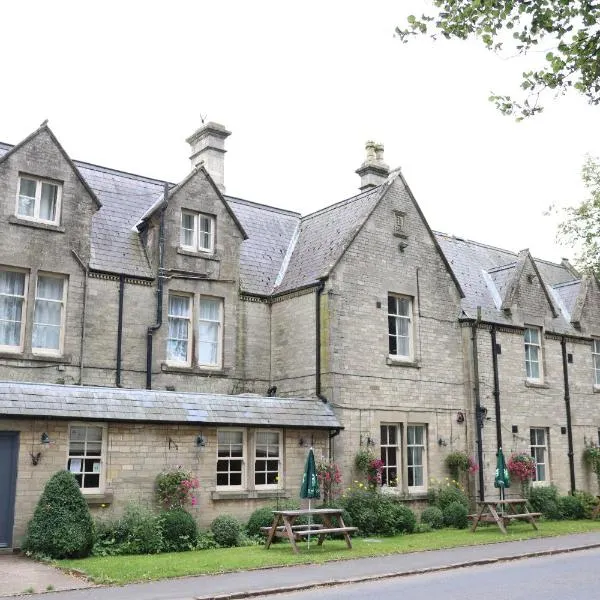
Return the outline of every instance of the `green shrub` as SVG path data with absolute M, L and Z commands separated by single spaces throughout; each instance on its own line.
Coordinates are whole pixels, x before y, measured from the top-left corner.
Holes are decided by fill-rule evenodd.
M 548 486 L 532 486 L 529 491 L 528 500 L 534 512 L 540 512 L 545 518 L 553 520 L 560 520 L 562 516 L 559 505 L 558 498 L 558 492 L 555 486 L 552 485 Z
M 558 502 L 559 511 L 564 519 L 572 520 L 583 519 L 585 514 L 584 505 L 579 497 L 568 495 L 559 497 Z
M 39 500 L 32 519 L 28 526 L 27 536 L 24 547 L 27 551 L 57 559 L 86 557 L 90 554 L 94 541 L 94 531 L 93 522 L 86 502 L 73 475 L 67 471 L 59 471 L 49 479 Z
M 460 451 L 454 451 L 447 455 L 445 459 L 445 464 L 454 479 L 459 479 L 462 473 L 467 472 L 470 466 L 469 456 L 465 453 Z
M 444 517 L 442 511 L 436 506 L 429 506 L 422 511 L 420 518 L 421 523 L 429 525 L 433 529 L 441 529 L 444 525 Z
M 203 550 L 214 549 L 218 548 L 218 544 L 217 544 L 211 531 L 202 531 L 198 533 L 196 548 L 198 550 Z
M 250 516 L 246 524 L 246 532 L 248 536 L 255 537 L 262 537 L 261 527 L 268 527 L 272 525 L 273 519 L 273 513 L 271 508 L 267 507 L 261 507 L 263 508 L 256 509 Z
M 132 503 L 127 506 L 124 515 L 116 524 L 115 532 L 117 541 L 121 544 L 121 554 L 150 554 L 159 553 L 162 549 L 163 542 L 161 528 L 158 518 L 146 508 Z
M 574 496 L 579 499 L 582 505 L 584 513 L 584 518 L 591 519 L 595 508 L 598 504 L 598 498 L 594 495 L 586 491 L 575 491 Z
M 395 507 L 395 529 L 396 533 L 413 533 L 415 529 L 417 521 L 415 514 L 412 510 L 400 502 L 396 502 Z
M 464 504 L 459 501 L 454 501 L 446 506 L 443 511 L 443 516 L 444 522 L 447 526 L 459 529 L 465 529 L 468 525 L 468 511 Z
M 222 547 L 231 547 L 239 545 L 240 540 L 241 528 L 239 521 L 232 516 L 228 515 L 220 515 L 212 522 L 211 527 L 215 542 Z
M 181 508 L 162 512 L 159 517 L 159 521 L 162 533 L 164 551 L 182 551 L 195 549 L 198 532 L 197 524 L 191 514 Z
M 460 489 L 453 485 L 449 485 L 439 489 L 437 496 L 435 505 L 443 512 L 445 511 L 446 507 L 453 503 L 458 502 L 464 506 L 468 512 L 469 505 L 469 501 L 465 493 Z

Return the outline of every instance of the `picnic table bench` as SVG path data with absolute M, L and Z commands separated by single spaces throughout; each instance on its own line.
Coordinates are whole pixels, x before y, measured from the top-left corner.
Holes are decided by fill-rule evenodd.
M 300 552 L 295 542 L 312 535 L 318 538 L 318 545 L 322 545 L 326 535 L 331 534 L 342 534 L 348 548 L 352 548 L 350 534 L 358 530 L 358 528 L 345 526 L 342 515 L 342 509 L 330 508 L 318 509 L 282 510 L 272 512 L 274 516 L 272 526 L 260 528 L 268 536 L 264 547 L 268 549 L 275 537 L 288 539 L 295 553 Z M 317 516 L 324 522 L 297 525 L 293 523 L 300 516 Z M 333 519 L 337 519 L 338 525 L 333 524 Z
M 537 530 L 536 520 L 542 515 L 538 512 L 530 512 L 527 505 L 527 500 L 523 498 L 512 498 L 501 500 L 501 499 L 478 501 L 479 509 L 477 513 L 469 516 L 474 521 L 471 530 L 473 533 L 480 522 L 496 523 L 500 530 L 507 535 L 506 525 L 515 520 L 524 520 L 528 522 Z

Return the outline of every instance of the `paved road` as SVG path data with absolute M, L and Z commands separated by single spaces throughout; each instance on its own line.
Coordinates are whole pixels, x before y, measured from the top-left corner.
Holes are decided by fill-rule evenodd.
M 600 576 L 597 568 L 600 563 L 600 549 L 549 556 L 483 566 L 468 567 L 449 571 L 354 584 L 349 584 L 273 596 L 273 600 L 386 600 L 398 598 L 404 600 L 420 600 L 431 599 L 454 600 L 587 600 L 599 598 Z

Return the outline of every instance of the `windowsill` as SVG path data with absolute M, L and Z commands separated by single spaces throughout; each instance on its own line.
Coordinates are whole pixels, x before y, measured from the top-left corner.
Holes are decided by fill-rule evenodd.
M 394 366 L 414 368 L 420 368 L 420 364 L 416 361 L 412 360 L 399 358 L 400 357 L 386 356 L 386 365 L 390 366 Z
M 199 258 L 203 258 L 207 260 L 217 261 L 221 260 L 214 252 L 193 250 L 179 247 L 177 249 L 177 254 Z
M 0 351 L 0 358 L 25 360 L 30 361 L 46 362 L 66 364 L 71 364 L 72 360 L 72 355 L 64 355 L 60 356 L 54 355 L 34 354 L 30 352 L 20 352 Z
M 279 498 L 284 499 L 289 499 L 292 495 L 285 490 L 215 490 L 211 492 L 211 498 L 213 501 L 224 500 L 238 500 L 261 499 L 275 499 Z
M 81 492 L 88 506 L 106 505 L 110 505 L 113 501 L 113 492 L 107 492 L 89 493 Z
M 8 220 L 10 224 L 20 225 L 33 228 L 62 233 L 65 233 L 66 230 L 64 226 L 32 220 L 21 218 L 15 215 L 11 215 Z
M 548 389 L 551 387 L 547 384 L 539 381 L 535 381 L 525 380 L 525 386 L 531 388 L 544 389 Z
M 422 490 L 416 491 L 406 491 L 400 487 L 396 487 L 382 486 L 381 491 L 382 493 L 391 495 L 399 497 L 400 500 L 405 500 L 409 501 L 416 500 L 427 500 L 428 496 L 427 492 Z
M 161 365 L 161 371 L 167 373 L 173 373 L 190 374 L 209 377 L 211 376 L 218 377 L 224 377 L 228 375 L 228 370 L 220 367 L 213 368 L 202 366 L 194 366 L 176 365 L 163 362 Z
M 593 388 L 593 393 L 600 393 L 600 386 L 594 385 Z

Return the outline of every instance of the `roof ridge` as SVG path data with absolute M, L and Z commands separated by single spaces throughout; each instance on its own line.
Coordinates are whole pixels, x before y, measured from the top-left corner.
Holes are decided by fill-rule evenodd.
M 165 181 L 171 186 L 175 186 L 175 183 L 165 180 L 120 170 L 79 160 L 72 161 L 79 167 L 87 168 L 103 172 L 109 172 L 123 176 L 127 178 L 138 180 L 143 180 L 147 182 L 163 185 Z
M 439 235 L 455 240 L 473 244 L 502 252 L 508 253 L 513 255 L 516 257 L 518 256 L 518 252 L 516 252 L 488 244 L 480 242 L 466 238 L 460 237 L 453 234 L 447 234 L 443 232 L 437 231 L 433 231 L 434 235 Z
M 384 184 L 370 189 L 348 198 L 342 200 L 318 210 L 312 213 L 310 213 L 302 217 L 303 222 L 306 219 L 312 218 L 318 216 L 339 207 L 344 204 L 347 204 L 351 202 L 355 201 L 373 193 L 376 191 L 380 192 Z
M 238 202 L 242 204 L 251 205 L 257 206 L 257 207 L 288 215 L 295 216 L 301 218 L 301 213 L 298 212 L 280 208 L 274 206 L 261 203 L 244 199 L 226 194 L 224 194 L 225 201 L 229 201 Z

